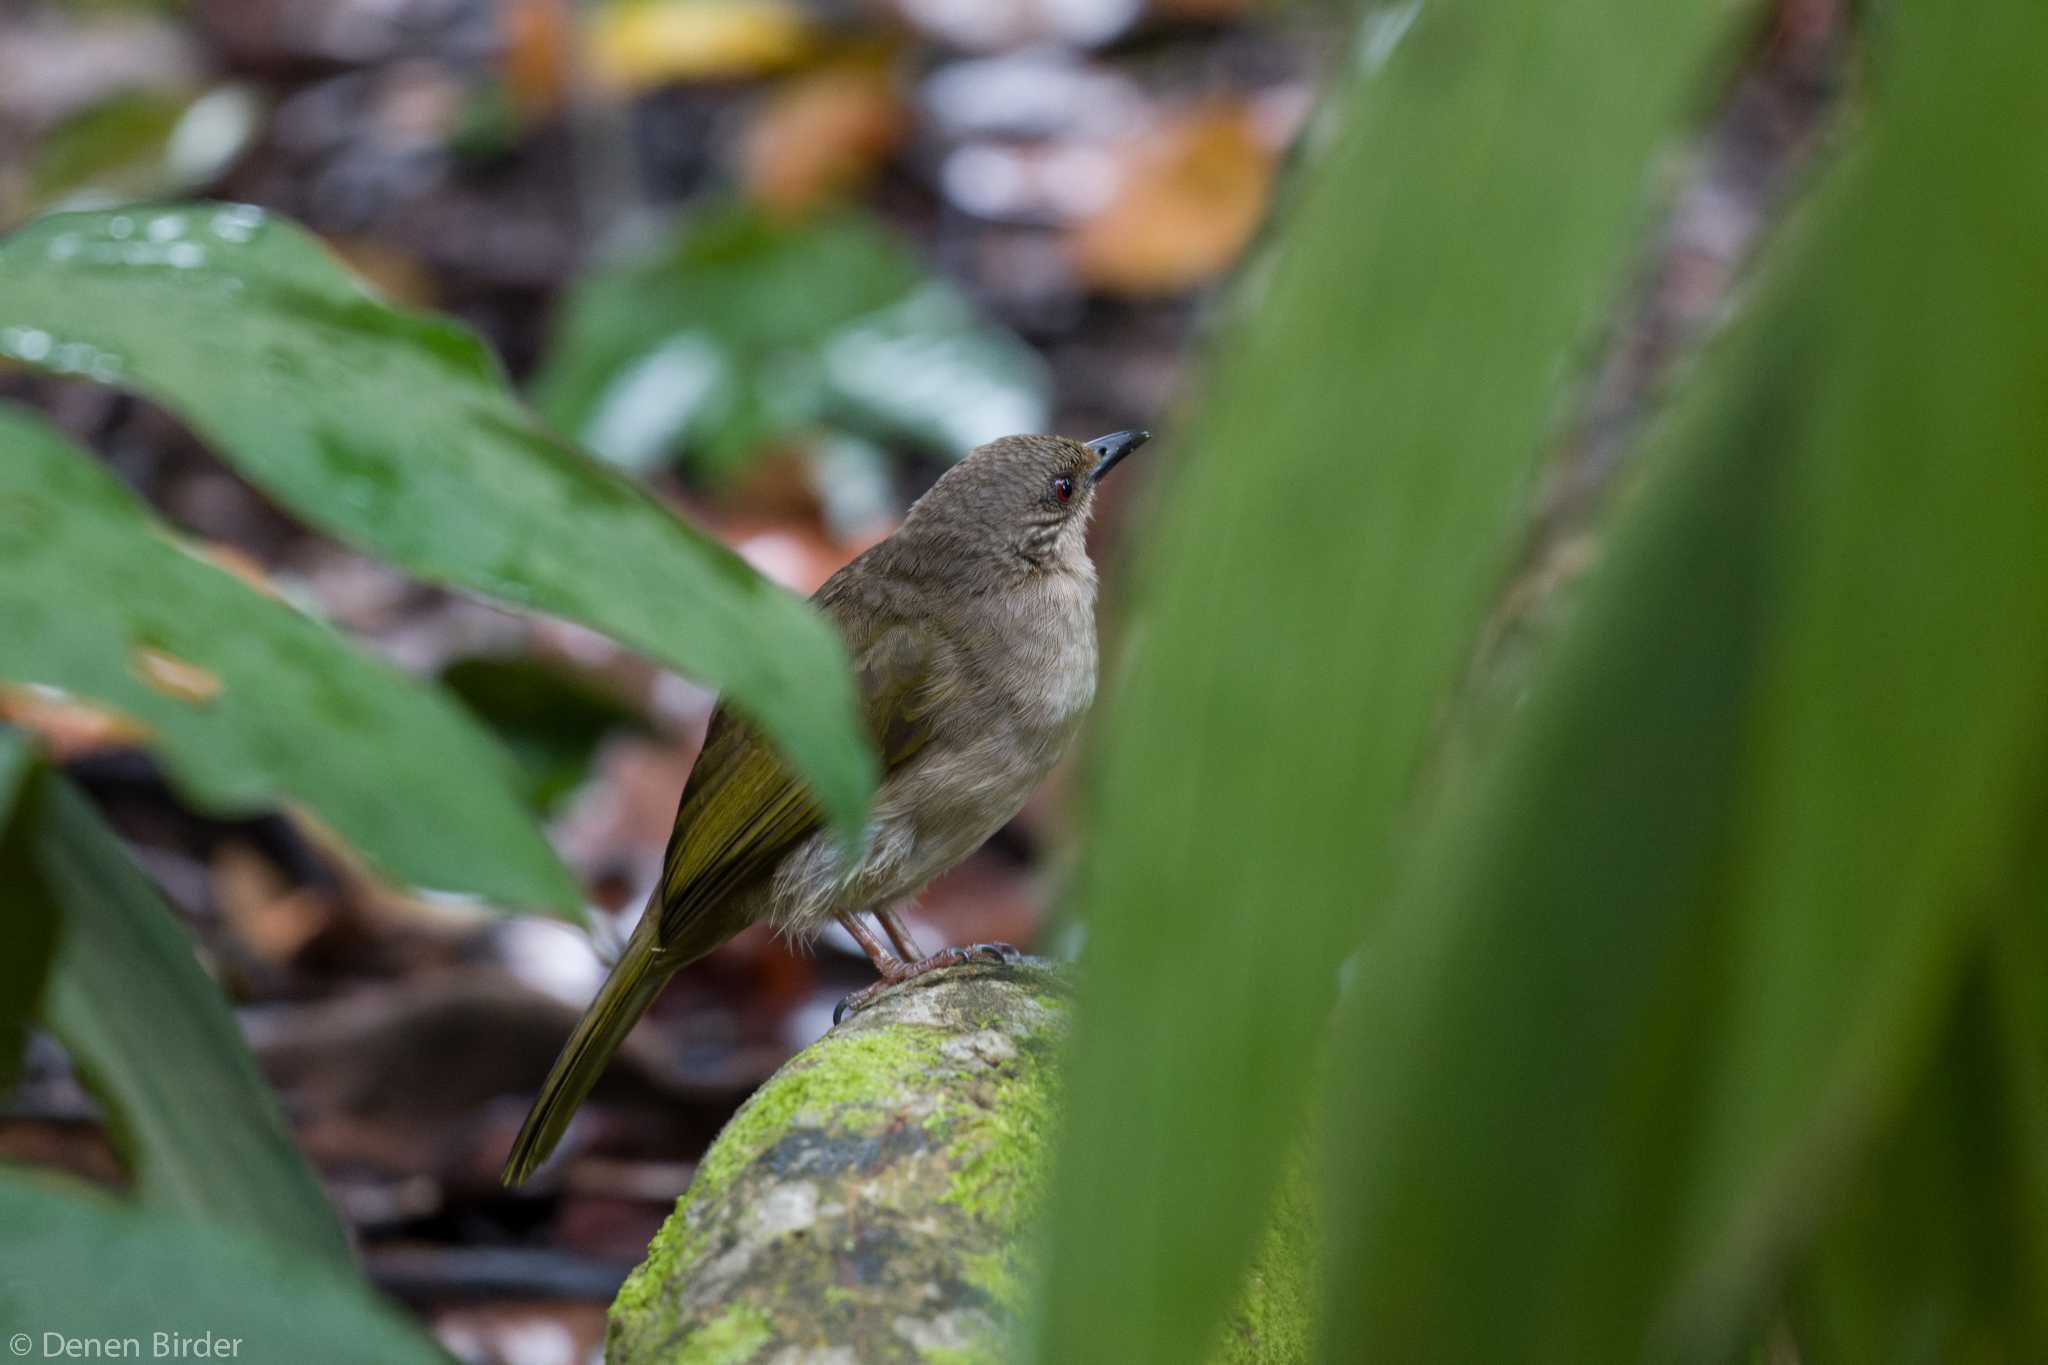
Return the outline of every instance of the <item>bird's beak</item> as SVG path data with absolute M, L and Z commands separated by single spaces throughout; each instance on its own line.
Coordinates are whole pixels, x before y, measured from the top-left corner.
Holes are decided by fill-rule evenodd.
M 1127 430 L 1096 438 L 1085 443 L 1086 447 L 1099 458 L 1089 477 L 1091 482 L 1099 482 L 1118 463 L 1149 440 L 1150 432 L 1143 430 Z

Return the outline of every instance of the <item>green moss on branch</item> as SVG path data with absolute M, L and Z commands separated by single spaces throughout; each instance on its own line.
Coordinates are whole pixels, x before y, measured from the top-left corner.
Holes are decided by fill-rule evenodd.
M 1033 965 L 974 965 L 938 973 L 886 995 L 790 1061 L 734 1116 L 612 1308 L 608 1345 L 612 1365 L 839 1365 L 1000 1365 L 1028 1299 L 1035 1210 L 1057 1118 L 1056 1060 L 1067 1028 L 1068 1000 L 1057 974 Z M 1284 1217 L 1262 1247 L 1245 1305 L 1233 1316 L 1216 1358 L 1224 1365 L 1279 1365 L 1307 1359 L 1307 1239 Z

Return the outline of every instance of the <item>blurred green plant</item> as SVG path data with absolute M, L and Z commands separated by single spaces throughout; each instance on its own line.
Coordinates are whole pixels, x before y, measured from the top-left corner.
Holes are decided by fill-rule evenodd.
M 260 129 L 266 110 L 261 96 L 245 85 L 223 84 L 195 95 L 146 90 L 121 90 L 70 115 L 40 138 L 28 166 L 28 194 L 23 213 L 165 198 L 193 192 L 216 179 L 245 150 Z
M 816 613 L 541 424 L 515 400 L 482 343 L 452 322 L 388 308 L 302 231 L 244 206 L 191 205 L 47 216 L 0 242 L 0 354 L 49 371 L 134 387 L 182 415 L 263 489 L 316 526 L 434 580 L 588 623 L 718 687 L 779 746 L 841 828 L 857 828 L 872 784 L 873 754 L 857 728 L 843 648 Z M 448 709 L 347 652 L 340 640 L 181 558 L 109 484 L 64 468 L 66 456 L 13 421 L 6 434 L 50 470 L 51 487 L 14 486 L 0 538 L 25 577 L 5 599 L 21 629 L 0 632 L 0 680 L 60 685 L 89 700 L 143 713 L 181 785 L 204 805 L 237 810 L 296 798 L 347 832 L 380 866 L 416 882 L 564 910 L 575 905 L 574 890 L 523 817 L 508 810 L 510 769 Z M 135 660 L 139 648 L 203 666 L 204 696 L 173 686 Z M 249 638 L 208 624 L 227 612 L 257 623 Z M 350 762 L 328 764 L 342 743 L 362 746 Z
M 556 341 L 534 386 L 535 404 L 558 426 L 622 467 L 644 470 L 679 455 L 707 479 L 726 478 L 766 447 L 832 432 L 914 444 L 952 459 L 998 435 L 1045 429 L 1049 383 L 1043 362 L 1018 338 L 978 317 L 957 290 L 928 272 L 872 218 L 851 209 L 782 223 L 753 208 L 732 205 L 699 213 L 654 247 L 601 268 L 574 287 Z
M 0 1075 L 13 1073 L 26 1023 L 41 1023 L 59 1040 L 106 1113 L 107 1130 L 133 1178 L 131 1196 L 118 1201 L 63 1181 L 0 1171 L 0 1336 L 139 1337 L 152 1343 L 158 1330 L 240 1336 L 256 1359 L 439 1361 L 438 1351 L 374 1300 L 355 1276 L 345 1234 L 290 1136 L 229 1011 L 169 909 L 83 795 L 36 757 L 24 736 L 0 726 L 0 926 L 4 926 L 6 987 L 0 998 Z
M 2048 113 L 2030 58 L 2048 39 L 2048 11 L 2014 0 L 1971 11 L 1915 3 L 1867 9 L 1871 80 L 1840 157 L 1773 252 L 1744 320 L 1690 376 L 1576 609 L 1489 748 L 1417 799 L 1418 779 L 1504 562 L 1575 346 L 1614 290 L 1653 163 L 1753 8 L 1443 2 L 1374 8 L 1343 134 L 1312 172 L 1283 254 L 1218 372 L 1140 582 L 1141 648 L 1108 717 L 1083 892 L 1091 933 L 1034 1357 L 1172 1362 L 1200 1358 L 1247 1257 L 1336 1004 L 1321 1188 L 1328 1242 L 1323 1360 L 1726 1360 L 1769 1349 L 1807 1363 L 2048 1358 L 2048 1037 L 2038 845 L 2048 777 L 2048 408 L 2037 323 L 2048 303 L 2048 190 L 2025 137 Z
M 203 1358 L 200 1343 L 214 1356 L 259 1361 L 317 1361 L 333 1365 L 444 1365 L 451 1358 L 343 1270 L 217 1224 L 111 1201 L 96 1192 L 13 1172 L 0 1172 L 0 1223 L 9 1234 L 0 1245 L 0 1335 L 27 1337 L 28 1349 L 45 1358 L 126 1350 L 126 1339 L 159 1358 Z
M 5 858 L 0 900 L 11 950 L 16 930 L 41 929 L 55 947 L 46 978 L 8 1003 L 24 1002 L 67 1050 L 82 1079 L 109 1110 L 113 1137 L 132 1173 L 138 1199 L 218 1221 L 339 1264 L 348 1263 L 346 1238 L 292 1141 L 224 1000 L 194 956 L 189 938 L 123 847 L 78 791 L 35 756 L 25 736 L 0 726 L 0 846 Z

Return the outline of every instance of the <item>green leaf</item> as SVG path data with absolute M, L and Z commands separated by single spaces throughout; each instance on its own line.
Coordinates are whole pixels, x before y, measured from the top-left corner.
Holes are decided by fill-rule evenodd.
M 2038 538 L 2048 519 L 2048 399 L 2039 387 L 2036 331 L 2048 294 L 2041 250 L 2048 192 L 2021 143 L 1963 133 L 2048 119 L 2048 98 L 2020 55 L 2048 38 L 2048 13 L 2019 3 L 1960 17 L 1935 6 L 1893 7 L 1866 138 L 1804 213 L 1739 336 L 1707 360 L 1655 486 L 1633 507 L 1565 640 L 1470 799 L 1451 802 L 1384 932 L 1370 940 L 1344 1019 L 1330 1151 L 1341 1152 L 1330 1359 L 1723 1359 L 1783 1295 L 1782 1277 L 1820 1235 L 1821 1346 L 1862 1362 L 1874 1342 L 1909 1359 L 1923 1328 L 1937 1355 L 2016 1339 L 1996 1305 L 2029 1295 L 2039 1267 L 2010 1262 L 2012 1201 L 2013 1171 L 2039 1189 L 2040 1081 L 2026 1106 L 1998 1093 L 1979 1044 L 1948 1052 L 1922 1086 L 1964 975 L 2037 832 L 2048 731 L 2048 569 Z M 1849 1204 L 1838 1232 L 1824 1233 L 1864 1162 L 1886 1211 Z M 1914 1298 L 1953 1316 L 1940 1324 L 1906 1321 Z
M 149 211 L 57 215 L 28 225 L 0 245 L 0 352 L 56 372 L 126 384 L 179 412 L 256 482 L 311 523 L 425 577 L 587 623 L 715 685 L 782 750 L 841 828 L 857 829 L 874 782 L 874 755 L 858 727 L 850 669 L 837 636 L 810 608 L 759 576 L 718 541 L 679 522 L 651 497 L 553 434 L 516 401 L 478 338 L 453 322 L 386 307 L 303 231 L 246 206 L 188 205 Z
M 206 1218 L 305 1257 L 346 1265 L 350 1255 L 344 1233 L 298 1151 L 219 991 L 195 959 L 192 943 L 127 853 L 82 795 L 53 772 L 35 776 L 9 824 L 18 874 L 0 882 L 0 921 L 11 924 L 36 914 L 58 924 L 59 942 L 43 1009 L 43 1021 L 110 1113 L 111 1125 L 143 1201 Z M 0 1218 L 14 1247 L 35 1245 L 12 1219 Z M 13 1277 L 0 1273 L 0 1286 L 13 1287 Z
M 1069 1128 L 1052 1202 L 1053 1244 L 1038 1360 L 1197 1360 L 1252 1240 L 1334 996 L 1337 968 L 1384 893 L 1399 821 L 1435 712 L 1464 658 L 1499 572 L 1572 346 L 1608 297 L 1613 263 L 1642 211 L 1650 161 L 1713 66 L 1740 8 L 1713 2 L 1649 8 L 1610 0 L 1432 3 L 1370 14 L 1369 71 L 1344 98 L 1347 123 L 1302 194 L 1290 233 L 1196 424 L 1142 576 L 1145 643 L 1101 730 L 1106 746 L 1082 894 L 1091 913 L 1086 986 L 1073 1057 Z
M 25 898 L 9 906 L 4 893 L 0 897 L 0 972 L 0 1094 L 4 1094 L 15 1079 L 29 1027 L 39 1009 L 56 941 L 56 920 L 45 905 Z M 32 837 L 26 822 L 15 818 L 29 801 L 36 770 L 32 750 L 19 733 L 0 725 L 0 887 L 17 884 L 29 875 L 28 851 Z
M 1777 1253 L 1811 1196 L 1810 1175 L 1887 1119 L 1940 1023 L 1939 1011 L 2034 818 L 2048 729 L 2048 566 L 2040 536 L 2048 520 L 2048 391 L 2040 383 L 2039 321 L 2048 306 L 2048 184 L 2022 142 L 1974 132 L 2048 122 L 2048 92 L 2022 54 L 2048 42 L 2048 8 L 2010 0 L 1965 16 L 1928 4 L 1889 7 L 1877 29 L 1878 95 L 1863 152 L 1805 263 L 1813 382 L 1787 495 L 1785 620 L 1755 733 L 1758 768 L 1743 805 L 1754 824 L 1728 950 L 1730 1024 L 1711 1102 L 1693 1223 L 1705 1260 L 1694 1310 L 1704 1319 L 1754 1293 L 1751 1267 Z
M 837 425 L 880 437 L 913 440 L 955 458 L 994 436 L 1044 429 L 1049 404 L 1044 366 L 1021 340 L 978 319 L 958 292 L 924 272 L 907 250 L 866 217 L 847 210 L 792 225 L 734 206 L 695 217 L 658 248 L 599 270 L 574 289 L 562 333 L 536 383 L 536 403 L 547 416 L 604 456 L 630 468 L 648 468 L 681 449 L 711 476 L 728 474 L 763 446 Z
M 196 97 L 125 89 L 66 118 L 38 140 L 29 169 L 30 206 L 39 209 L 169 196 L 197 190 L 225 170 L 257 134 L 264 110 L 260 98 L 244 85 L 222 85 Z
M 1598 577 L 1493 762 L 1446 801 L 1381 932 L 1369 937 L 1338 1025 L 1331 1100 L 1331 1359 L 1583 1361 L 1637 1359 L 1677 1265 L 1674 1242 L 1726 948 L 1714 909 L 1726 891 L 1745 757 L 1740 731 L 1753 706 L 1776 593 L 1767 551 L 1786 453 L 1778 443 L 1805 375 L 1767 343 L 1775 329 L 1760 323 L 1742 347 L 1744 379 L 1698 390 L 1671 467 L 1617 533 Z
M 181 789 L 203 807 L 242 813 L 288 800 L 302 802 L 381 868 L 414 884 L 474 892 L 502 904 L 544 906 L 573 915 L 582 904 L 576 887 L 511 792 L 517 774 L 499 750 L 446 698 L 352 648 L 340 635 L 184 549 L 96 462 L 24 410 L 0 410 L 0 680 L 55 686 L 126 714 L 143 724 Z
M 93 1193 L 13 1173 L 0 1173 L 0 1223 L 9 1233 L 0 1243 L 0 1336 L 27 1335 L 29 1350 L 13 1354 L 42 1360 L 67 1354 L 66 1338 L 83 1344 L 71 1354 L 146 1359 L 199 1358 L 191 1341 L 208 1336 L 237 1344 L 213 1347 L 214 1354 L 252 1362 L 317 1361 L 329 1365 L 446 1365 L 446 1354 L 339 1268 L 219 1226 L 152 1210 L 128 1208 Z
M 154 189 L 164 146 L 186 102 L 168 93 L 127 90 L 86 108 L 55 126 L 40 140 L 28 173 L 31 192 L 45 203 L 67 192 L 95 186 L 117 193 L 125 188 Z

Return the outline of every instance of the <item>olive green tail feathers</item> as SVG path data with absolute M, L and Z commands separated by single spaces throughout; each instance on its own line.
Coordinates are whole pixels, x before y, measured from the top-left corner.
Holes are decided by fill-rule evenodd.
M 512 1147 L 502 1178 L 506 1185 L 521 1185 L 552 1152 L 574 1115 L 617 1050 L 673 973 L 670 961 L 656 959 L 651 936 L 637 932 L 558 1056 Z

